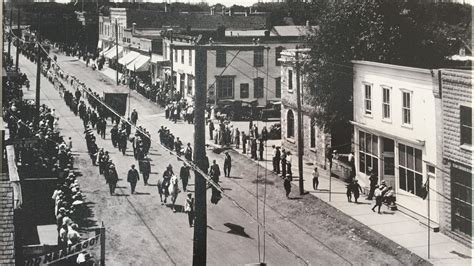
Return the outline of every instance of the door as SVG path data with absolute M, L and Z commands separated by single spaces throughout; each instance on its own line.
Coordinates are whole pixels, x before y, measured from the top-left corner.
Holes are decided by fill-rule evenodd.
M 382 171 L 381 171 L 383 175 L 381 179 L 381 180 L 385 180 L 387 186 L 391 186 L 395 189 L 395 163 L 394 158 L 395 160 L 394 145 L 394 140 L 392 139 L 387 138 L 383 137 L 382 140 Z

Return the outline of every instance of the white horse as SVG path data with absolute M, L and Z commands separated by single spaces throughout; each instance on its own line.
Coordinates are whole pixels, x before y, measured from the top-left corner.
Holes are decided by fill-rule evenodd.
M 158 182 L 158 191 L 160 195 L 160 200 L 163 205 L 163 201 L 162 197 L 164 194 L 165 200 L 164 198 L 164 203 L 168 202 L 167 201 L 168 196 L 171 196 L 172 208 L 174 212 L 176 212 L 175 205 L 176 200 L 179 193 L 180 192 L 178 186 L 178 178 L 177 176 L 173 174 L 170 178 L 168 182 L 170 183 L 166 184 L 164 178 L 160 178 Z

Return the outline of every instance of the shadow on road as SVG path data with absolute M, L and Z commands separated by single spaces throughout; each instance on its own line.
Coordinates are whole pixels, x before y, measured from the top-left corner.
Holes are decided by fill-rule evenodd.
M 245 228 L 239 225 L 231 223 L 225 223 L 224 225 L 230 229 L 227 233 L 236 235 L 241 236 L 247 238 L 252 238 L 245 232 Z

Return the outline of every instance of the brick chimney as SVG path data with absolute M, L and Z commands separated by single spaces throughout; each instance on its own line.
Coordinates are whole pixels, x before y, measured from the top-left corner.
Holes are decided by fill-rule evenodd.
M 309 28 L 311 27 L 310 22 L 309 20 L 306 20 L 306 27 Z
M 136 31 L 136 23 L 132 23 L 132 36 L 134 36 Z

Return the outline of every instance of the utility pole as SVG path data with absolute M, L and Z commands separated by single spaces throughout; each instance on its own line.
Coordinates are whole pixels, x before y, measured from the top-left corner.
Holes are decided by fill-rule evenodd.
M 295 64 L 296 70 L 296 88 L 297 96 L 296 94 L 297 100 L 297 113 L 298 135 L 298 140 L 297 138 L 298 143 L 297 148 L 298 146 L 298 155 L 299 185 L 299 189 L 300 195 L 304 195 L 304 191 L 303 168 L 303 134 L 304 130 L 302 128 L 302 121 L 301 102 L 300 73 L 299 52 L 300 51 L 296 50 L 295 54 L 296 66 Z M 297 48 L 298 50 L 298 45 Z
M 18 35 L 16 50 L 16 71 L 18 71 L 19 63 L 19 56 L 20 48 L 19 50 L 20 44 L 20 39 L 22 36 L 22 34 L 20 26 L 20 8 L 18 7 L 17 23 Z
M 118 23 L 116 18 L 115 21 L 115 27 L 116 43 L 116 56 L 117 60 L 116 69 L 116 81 L 117 87 L 119 84 L 119 79 L 118 66 L 119 68 L 118 61 Z
M 36 36 L 37 48 L 36 61 L 37 65 L 36 82 L 36 93 L 35 97 L 36 109 L 36 127 L 37 129 L 39 125 L 40 95 L 40 89 L 41 69 L 41 58 L 40 54 L 41 50 L 40 41 L 41 43 L 40 35 L 41 23 L 41 19 L 42 13 L 39 14 L 39 19 L 37 35 Z
M 174 74 L 173 75 L 174 69 L 174 64 L 173 39 L 173 32 L 171 28 L 170 33 L 170 61 L 171 71 L 170 76 L 171 74 L 170 85 L 171 95 L 174 96 L 174 78 L 173 80 Z
M 12 34 L 12 30 L 13 12 L 13 5 L 10 5 L 10 16 L 9 27 L 8 44 L 8 60 L 10 60 L 11 52 L 11 48 Z
M 195 49 L 195 99 L 194 122 L 194 161 L 200 169 L 207 173 L 207 169 L 203 169 L 206 163 L 205 136 L 205 110 L 207 94 L 207 50 L 198 44 Z M 206 265 L 207 235 L 207 184 L 206 180 L 195 170 L 195 204 L 196 208 L 195 217 L 195 222 L 193 242 L 193 266 Z M 171 46 L 171 50 L 174 48 Z

